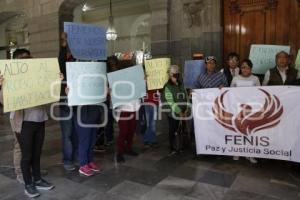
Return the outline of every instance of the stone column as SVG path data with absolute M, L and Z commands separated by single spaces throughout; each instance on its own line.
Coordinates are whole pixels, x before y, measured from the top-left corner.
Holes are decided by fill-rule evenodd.
M 174 64 L 183 65 L 185 60 L 189 60 L 192 59 L 192 54 L 196 52 L 202 52 L 206 55 L 213 55 L 217 57 L 219 66 L 222 62 L 222 51 L 223 53 L 222 43 L 221 11 L 221 1 L 217 0 L 172 0 L 170 8 L 170 53 Z
M 149 0 L 150 7 L 151 13 L 151 48 L 152 55 L 155 57 L 168 56 L 169 54 L 169 14 L 168 12 L 169 0 Z

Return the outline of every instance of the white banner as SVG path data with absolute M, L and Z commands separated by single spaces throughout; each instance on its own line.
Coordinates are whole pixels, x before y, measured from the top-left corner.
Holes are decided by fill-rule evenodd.
M 250 87 L 214 89 L 202 89 L 193 91 L 193 112 L 196 142 L 197 146 L 197 153 L 202 154 L 223 155 L 253 157 L 286 160 L 300 162 L 300 87 L 280 86 L 275 86 L 271 87 Z

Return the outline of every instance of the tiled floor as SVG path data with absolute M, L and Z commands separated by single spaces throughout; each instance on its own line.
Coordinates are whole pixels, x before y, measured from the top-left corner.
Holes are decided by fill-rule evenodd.
M 104 168 L 103 172 L 91 178 L 80 177 L 77 172 L 68 173 L 63 170 L 61 163 L 61 150 L 60 128 L 56 122 L 52 121 L 47 123 L 47 137 L 43 151 L 42 168 L 48 172 L 45 178 L 55 184 L 56 188 L 52 191 L 42 193 L 41 200 L 99 200 L 103 199 L 108 200 L 194 200 L 198 199 L 209 200 L 274 200 L 278 199 L 289 200 L 300 199 L 300 180 L 292 175 L 291 163 L 279 161 L 260 160 L 259 165 L 252 165 L 243 159 L 235 163 L 230 157 L 212 156 L 194 156 L 192 149 L 179 156 L 167 157 L 168 151 L 167 128 L 163 122 L 159 122 L 158 127 L 160 147 L 156 149 L 147 150 L 141 145 L 140 137 L 136 137 L 136 148 L 141 153 L 137 158 L 127 157 L 127 162 L 119 166 L 114 159 L 114 148 L 110 146 L 105 153 L 96 154 L 96 161 Z M 15 179 L 12 166 L 12 150 L 13 138 L 9 126 L 7 115 L 0 115 L 0 200 L 19 200 L 27 199 L 23 193 L 23 187 Z

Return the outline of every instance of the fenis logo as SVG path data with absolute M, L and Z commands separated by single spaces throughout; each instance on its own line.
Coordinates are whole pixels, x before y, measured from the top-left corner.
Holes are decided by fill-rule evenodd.
M 258 89 L 265 95 L 264 103 L 261 109 L 257 111 L 253 111 L 252 106 L 247 104 L 240 104 L 240 111 L 236 114 L 229 112 L 224 104 L 224 99 L 225 95 L 230 91 L 228 90 L 223 92 L 220 96 L 216 98 L 212 110 L 215 120 L 221 125 L 227 129 L 232 131 L 238 133 L 248 136 L 253 134 L 261 130 L 269 129 L 276 126 L 280 123 L 281 119 L 284 109 L 279 99 L 276 95 L 273 95 L 266 91 L 262 89 Z

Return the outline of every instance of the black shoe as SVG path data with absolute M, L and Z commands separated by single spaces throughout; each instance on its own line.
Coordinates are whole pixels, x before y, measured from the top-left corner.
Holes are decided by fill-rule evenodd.
M 25 185 L 25 194 L 30 198 L 34 198 L 40 196 L 40 194 L 34 184 L 30 184 L 32 185 Z
M 104 147 L 102 146 L 95 146 L 93 150 L 95 152 L 101 153 L 106 151 Z
M 52 190 L 54 187 L 55 186 L 50 183 L 42 179 L 40 181 L 36 182 L 35 181 L 35 185 L 38 190 Z
M 129 151 L 126 151 L 125 153 L 130 156 L 138 156 L 139 154 L 138 153 L 133 151 L 133 150 Z
M 117 162 L 120 163 L 125 162 L 125 159 L 123 155 L 122 154 L 118 154 L 117 157 Z

